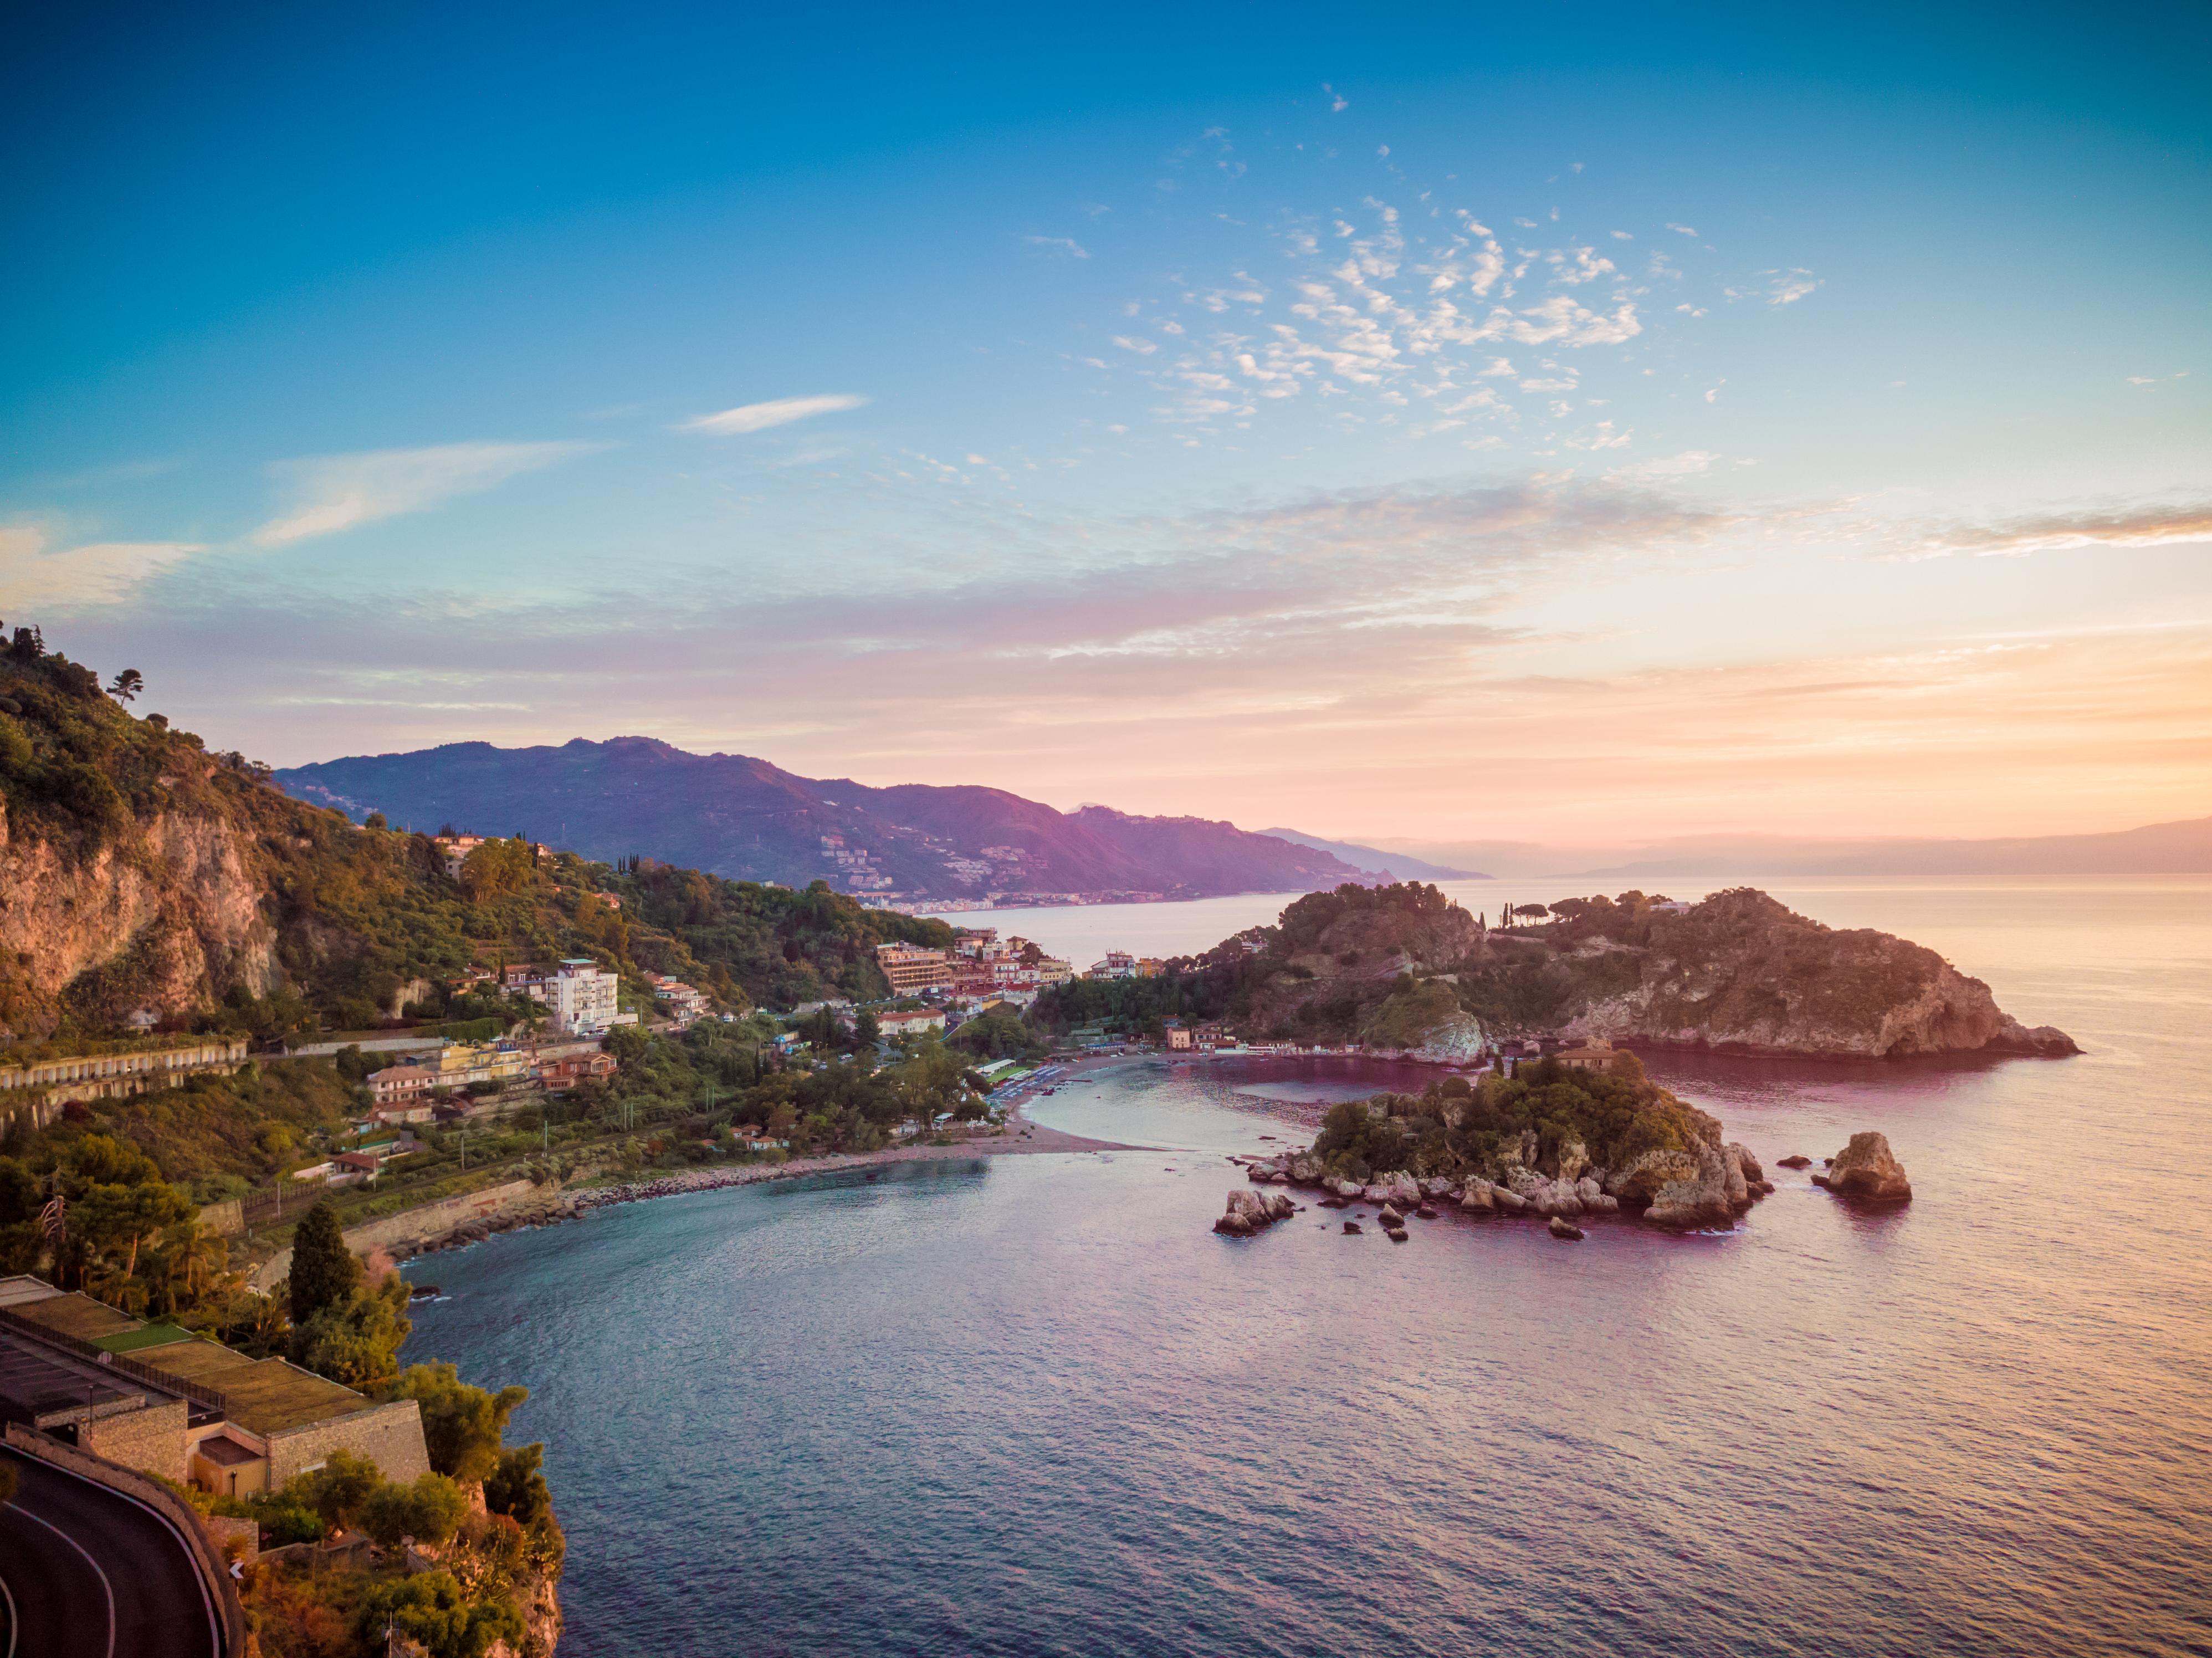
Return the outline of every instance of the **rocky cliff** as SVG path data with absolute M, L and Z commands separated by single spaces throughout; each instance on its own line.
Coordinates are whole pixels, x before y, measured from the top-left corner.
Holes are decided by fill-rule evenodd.
M 1791 911 L 1761 891 L 1742 888 L 1717 894 L 1685 911 L 1660 907 L 1639 894 L 1558 902 L 1550 925 L 1526 932 L 1491 936 L 1476 970 L 1462 978 L 1463 995 L 1501 1027 L 1557 1030 L 1569 1035 L 1745 1053 L 1881 1058 L 1974 1053 L 2062 1055 L 2080 1051 L 2068 1036 L 2048 1025 L 2030 1029 L 1997 1007 L 1988 985 L 1960 972 L 1930 949 L 1875 930 L 1834 930 Z

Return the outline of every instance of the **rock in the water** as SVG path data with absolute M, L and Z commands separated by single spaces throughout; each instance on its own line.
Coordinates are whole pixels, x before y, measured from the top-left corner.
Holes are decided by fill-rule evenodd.
M 1723 1149 L 1724 1152 L 1734 1155 L 1744 1180 L 1748 1185 L 1757 1185 L 1764 1182 L 1765 1178 L 1763 1168 L 1758 1158 L 1741 1145 L 1729 1142 Z
M 1473 1214 L 1486 1216 L 1496 1213 L 1493 1189 L 1489 1181 L 1479 1178 L 1469 1180 L 1466 1184 L 1459 1203 L 1462 1212 Z
M 1359 1183 L 1340 1176 L 1323 1181 L 1324 1185 L 1341 1198 L 1348 1201 L 1363 1199 L 1365 1194 L 1365 1188 Z
M 1403 1226 L 1386 1228 L 1386 1233 L 1392 1242 L 1401 1243 L 1408 1240 L 1408 1233 Z
M 1231 1236 L 1245 1236 L 1291 1216 L 1297 1209 L 1287 1193 L 1278 1192 L 1261 1193 L 1242 1187 L 1229 1193 L 1224 1216 L 1215 1222 L 1214 1230 Z
M 1381 1223 L 1386 1229 L 1402 1224 L 1404 1217 L 1394 1205 L 1385 1202 L 1382 1206 L 1378 1218 Z
M 1318 1206 L 1328 1209 L 1341 1209 L 1347 1206 L 1346 1199 L 1332 1194 L 1320 1199 Z
M 1358 1220 L 1348 1218 L 1343 1222 L 1342 1230 L 1345 1234 L 1362 1234 L 1364 1230 Z
M 1425 1201 L 1413 1212 L 1416 1218 L 1432 1220 L 1437 1218 L 1437 1210 Z
M 1554 1237 L 1569 1241 L 1582 1241 L 1586 1236 L 1582 1229 L 1562 1217 L 1555 1215 L 1548 1222 L 1549 1230 Z
M 1418 1184 L 1421 1198 L 1431 1199 L 1447 1195 L 1452 1189 L 1452 1182 L 1448 1177 L 1434 1176 L 1421 1180 Z
M 2082 1051 L 2069 1035 L 2051 1025 L 2025 1027 L 2014 1017 L 2004 1015 L 1999 1033 L 1985 1045 L 1988 1051 L 2027 1054 L 2040 1057 L 2065 1057 L 2080 1054 Z
M 1795 1154 L 1778 1159 L 1778 1166 L 1796 1169 L 1806 1169 L 1810 1166 L 1811 1159 L 1801 1154 Z
M 1509 1214 L 1519 1214 L 1526 1212 L 1528 1206 L 1528 1200 L 1516 1193 L 1505 1187 L 1493 1187 L 1490 1193 L 1498 1212 Z
M 1617 1199 L 1601 1193 L 1595 1197 L 1583 1199 L 1585 1212 L 1591 1214 L 1610 1214 L 1618 1212 L 1620 1206 Z
M 1911 1200 L 1911 1190 L 1905 1171 L 1895 1157 L 1884 1135 L 1869 1130 L 1854 1134 L 1846 1148 L 1832 1160 L 1824 1184 L 1838 1195 L 1869 1203 L 1903 1203 Z

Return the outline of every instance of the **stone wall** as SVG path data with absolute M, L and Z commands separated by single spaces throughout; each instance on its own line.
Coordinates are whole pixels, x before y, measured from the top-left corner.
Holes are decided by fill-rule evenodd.
M 346 1246 L 358 1256 L 380 1248 L 416 1245 L 443 1236 L 462 1226 L 525 1205 L 544 1189 L 530 1181 L 522 1179 L 449 1198 L 362 1224 L 343 1232 Z M 291 1252 L 288 1246 L 257 1271 L 249 1281 L 252 1288 L 267 1293 L 289 1276 Z
M 376 1406 L 346 1416 L 309 1424 L 288 1431 L 267 1436 L 270 1488 L 281 1489 L 291 1478 L 326 1460 L 332 1452 L 343 1449 L 374 1462 L 387 1479 L 404 1483 L 430 1471 L 417 1401 L 405 1399 Z
M 141 1409 L 103 1417 L 79 1426 L 79 1439 L 82 1448 L 107 1461 L 181 1482 L 188 1477 L 185 1443 L 187 1406 L 182 1400 L 172 1400 Z
M 203 1206 L 198 1214 L 200 1226 L 213 1236 L 225 1237 L 240 1236 L 245 1230 L 243 1207 L 240 1199 L 234 1199 Z

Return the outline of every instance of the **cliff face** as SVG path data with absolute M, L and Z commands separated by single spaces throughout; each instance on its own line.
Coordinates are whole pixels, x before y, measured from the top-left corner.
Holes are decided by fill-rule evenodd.
M 1551 975 L 1560 1000 L 1559 1028 L 1567 1034 L 1745 1052 L 1881 1058 L 1980 1052 L 2063 1054 L 2078 1051 L 2069 1039 L 2049 1026 L 2029 1031 L 1998 1008 L 1987 984 L 1959 972 L 1932 950 L 1875 930 L 1833 930 L 1792 912 L 1764 893 L 1747 889 L 1717 894 L 1684 914 L 1636 910 L 1635 906 L 1577 914 L 1546 930 L 1552 956 L 1534 970 Z
M 14 963 L 14 1005 L 3 1014 L 9 1023 L 23 1018 L 31 1031 L 48 1023 L 64 992 L 70 991 L 89 1023 L 115 1024 L 142 1005 L 173 1016 L 218 999 L 234 985 L 264 995 L 276 979 L 275 930 L 261 909 L 261 890 L 249 865 L 246 847 L 236 826 L 218 817 L 164 811 L 133 826 L 136 832 L 77 862 L 54 839 L 12 834 L 5 799 L 0 799 L 0 951 Z

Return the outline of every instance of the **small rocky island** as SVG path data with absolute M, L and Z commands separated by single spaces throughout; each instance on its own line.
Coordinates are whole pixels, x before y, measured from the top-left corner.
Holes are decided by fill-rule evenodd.
M 1334 1106 L 1312 1147 L 1247 1161 L 1252 1184 L 1302 1187 L 1320 1192 L 1320 1207 L 1377 1205 L 1385 1232 L 1402 1240 L 1407 1216 L 1434 1219 L 1444 1205 L 1472 1217 L 1526 1216 L 1547 1222 L 1555 1237 L 1580 1240 L 1579 1218 L 1618 1215 L 1673 1232 L 1725 1228 L 1775 1188 L 1753 1153 L 1724 1137 L 1718 1121 L 1652 1081 L 1634 1054 L 1621 1051 L 1601 1070 L 1546 1062 L 1522 1066 L 1514 1076 L 1446 1077 L 1417 1095 L 1386 1093 Z M 1882 1134 L 1861 1133 L 1813 1180 L 1840 1196 L 1876 1204 L 1909 1201 L 1911 1188 Z M 1248 1237 L 1297 1212 L 1287 1193 L 1232 1190 L 1215 1231 Z

